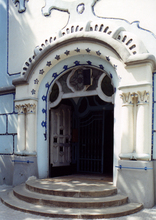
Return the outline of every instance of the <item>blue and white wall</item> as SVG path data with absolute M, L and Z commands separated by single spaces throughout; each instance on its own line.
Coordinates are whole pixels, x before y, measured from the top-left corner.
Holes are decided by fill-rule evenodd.
M 42 44 L 47 39 L 55 33 L 64 28 L 68 23 L 69 13 L 53 9 L 50 16 L 44 16 L 42 9 L 48 0 L 33 0 L 25 1 L 26 10 L 22 13 L 18 13 L 19 6 L 19 2 L 16 7 L 12 0 L 0 0 L 0 76 L 0 184 L 7 183 L 12 184 L 11 179 L 12 177 L 10 172 L 10 179 L 6 181 L 6 174 L 4 175 L 9 168 L 14 166 L 13 162 L 12 162 L 17 143 L 17 114 L 14 103 L 15 97 L 16 99 L 15 89 L 12 84 L 12 80 L 20 76 L 23 71 L 23 65 L 29 58 L 33 56 L 35 47 Z M 126 27 L 137 35 L 143 42 L 148 51 L 156 56 L 156 27 L 155 22 L 156 14 L 155 16 L 156 0 L 151 0 L 145 1 L 139 0 L 135 1 L 127 0 L 126 1 L 120 0 L 116 1 L 112 0 L 101 0 L 96 3 L 94 10 L 95 18 L 112 19 L 119 25 Z M 153 159 L 156 160 L 156 80 L 156 75 L 154 72 L 153 81 L 153 108 L 152 153 Z

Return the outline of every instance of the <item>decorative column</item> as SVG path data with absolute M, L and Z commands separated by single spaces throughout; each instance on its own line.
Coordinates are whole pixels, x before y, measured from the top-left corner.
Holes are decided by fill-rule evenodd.
M 16 153 L 18 154 L 18 153 L 20 154 L 21 152 L 26 150 L 26 137 L 25 133 L 26 123 L 25 116 L 26 110 L 25 105 L 16 105 L 16 109 L 18 110 L 18 122 L 17 135 L 18 133 L 17 138 L 17 149 Z
M 140 155 L 142 157 L 146 156 L 145 157 L 149 154 L 150 154 L 150 149 L 149 138 L 150 138 L 148 134 L 149 128 L 149 122 L 150 118 L 149 113 L 149 92 L 144 91 L 140 92 L 141 91 L 137 92 L 138 98 L 138 106 L 137 113 L 136 130 L 136 153 Z M 141 155 L 142 154 L 142 156 Z
M 121 96 L 123 102 L 122 107 L 122 111 L 121 119 L 122 117 L 121 124 L 121 151 L 120 158 L 130 158 L 133 151 L 133 138 L 134 140 L 133 133 L 133 117 L 134 119 L 133 113 L 133 109 L 134 105 L 133 100 L 134 95 L 129 92 L 127 93 L 122 93 Z
M 25 105 L 26 107 L 26 151 L 30 154 L 36 152 L 35 145 L 36 129 L 36 122 L 35 118 L 36 114 L 35 115 L 36 105 L 34 104 L 27 104 Z

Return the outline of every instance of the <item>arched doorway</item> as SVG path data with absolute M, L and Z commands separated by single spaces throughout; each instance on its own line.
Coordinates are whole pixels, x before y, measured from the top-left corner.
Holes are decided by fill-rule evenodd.
M 93 68 L 85 67 L 80 66 L 71 70 L 61 77 L 53 86 L 49 98 L 51 103 L 49 116 L 50 120 L 50 130 L 49 134 L 50 146 L 49 150 L 50 152 L 50 170 L 50 176 L 54 176 L 65 175 L 75 173 L 104 174 L 104 175 L 113 175 L 113 132 L 114 110 L 113 101 L 114 89 L 112 85 L 111 79 L 104 71 Z M 62 97 L 67 97 L 64 99 L 60 99 L 60 91 L 64 94 Z

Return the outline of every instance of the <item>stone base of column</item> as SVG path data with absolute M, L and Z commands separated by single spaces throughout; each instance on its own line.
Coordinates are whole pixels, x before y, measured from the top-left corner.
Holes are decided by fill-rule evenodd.
M 128 196 L 130 202 L 136 202 L 141 203 L 143 204 L 145 208 L 150 208 L 154 206 L 154 178 L 153 165 L 153 161 L 137 161 L 123 160 L 119 160 L 117 170 L 118 168 L 117 175 L 117 187 L 119 192 L 124 194 Z
M 37 164 L 37 157 L 35 156 L 16 156 L 15 154 L 13 161 L 14 165 L 13 178 L 13 186 L 18 185 L 25 182 L 30 176 L 33 176 L 38 177 Z
M 142 154 L 144 153 L 140 154 L 134 152 L 132 153 L 123 153 L 119 154 L 120 159 L 124 159 L 137 160 L 151 160 L 151 155 L 149 154 Z

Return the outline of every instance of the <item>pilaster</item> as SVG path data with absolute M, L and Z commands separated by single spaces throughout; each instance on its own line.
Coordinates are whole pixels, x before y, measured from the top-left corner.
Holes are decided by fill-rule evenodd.
M 21 104 L 16 104 L 16 108 L 18 111 L 18 125 L 17 144 L 17 148 L 15 152 L 15 154 L 20 155 L 35 155 L 36 153 L 36 146 L 35 142 L 36 136 L 36 104 L 34 103 L 24 103 L 24 102 Z

